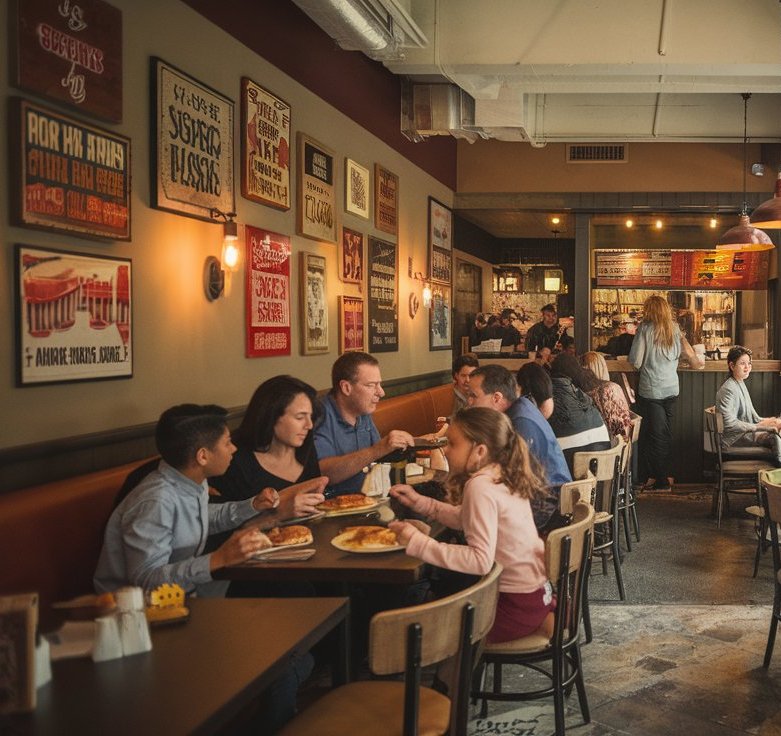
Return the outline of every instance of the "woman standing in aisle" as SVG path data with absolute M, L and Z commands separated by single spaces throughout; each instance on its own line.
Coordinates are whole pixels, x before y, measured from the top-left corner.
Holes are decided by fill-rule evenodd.
M 638 329 L 630 351 L 629 360 L 639 372 L 637 399 L 638 412 L 643 418 L 640 437 L 640 451 L 641 473 L 647 474 L 643 489 L 669 490 L 673 484 L 671 452 L 672 444 L 672 430 L 671 425 L 674 407 L 679 393 L 678 360 L 683 352 L 692 367 L 701 368 L 705 366 L 696 355 L 674 320 L 670 306 L 666 299 L 656 294 L 645 300 L 643 321 Z

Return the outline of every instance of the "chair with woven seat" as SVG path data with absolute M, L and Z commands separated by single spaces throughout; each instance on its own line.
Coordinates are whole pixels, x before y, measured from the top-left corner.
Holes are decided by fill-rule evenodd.
M 307 708 L 284 727 L 280 734 L 286 736 L 343 736 L 348 733 L 396 736 L 441 735 L 461 736 L 466 733 L 470 685 L 474 661 L 474 653 L 492 626 L 495 614 L 501 565 L 495 563 L 491 571 L 474 585 L 447 597 L 417 606 L 381 612 L 371 619 L 369 638 L 369 666 L 374 675 L 383 676 L 404 674 L 404 680 L 373 680 L 353 682 L 333 690 Z M 422 668 L 453 658 L 456 666 L 450 667 L 449 697 L 420 684 Z
M 619 545 L 618 506 L 620 479 L 627 462 L 627 443 L 619 436 L 614 439 L 615 445 L 608 450 L 575 452 L 573 460 L 573 477 L 584 478 L 590 471 L 597 480 L 597 488 L 595 506 L 593 557 L 599 554 L 602 564 L 603 575 L 607 575 L 607 564 L 611 554 L 616 577 L 620 600 L 626 600 L 622 571 Z
M 633 479 L 632 468 L 635 451 L 638 446 L 642 417 L 634 412 L 630 412 L 632 418 L 631 425 L 631 434 L 627 443 L 627 457 L 619 488 L 618 510 L 620 515 L 620 521 L 623 527 L 627 550 L 631 552 L 631 529 L 633 529 L 636 541 L 640 542 L 639 525 L 636 507 L 636 500 L 633 488 Z
M 764 668 L 768 669 L 772 657 L 778 623 L 781 619 L 781 551 L 779 547 L 779 530 L 778 526 L 781 521 L 781 469 L 766 470 L 759 473 L 759 482 L 767 527 L 770 533 L 774 570 L 774 598 L 769 631 L 763 663 Z
M 717 474 L 716 503 L 717 528 L 720 528 L 727 493 L 757 494 L 757 475 L 760 471 L 775 469 L 775 464 L 772 460 L 772 452 L 766 447 L 735 447 L 723 448 L 722 439 L 724 425 L 722 415 L 712 406 L 704 410 L 704 449 L 715 456 Z M 739 483 L 739 487 L 730 488 L 729 483 Z
M 564 698 L 574 685 L 577 691 L 580 708 L 585 723 L 591 721 L 582 670 L 582 661 L 579 642 L 582 598 L 585 577 L 588 573 L 588 564 L 593 530 L 594 508 L 580 500 L 574 507 L 572 524 L 551 531 L 545 542 L 545 557 L 547 574 L 554 584 L 557 600 L 553 635 L 549 638 L 539 631 L 517 640 L 485 645 L 472 694 L 473 698 L 482 700 L 481 718 L 487 715 L 487 700 L 514 701 L 553 697 L 557 736 L 565 734 Z M 519 665 L 533 670 L 550 679 L 550 686 L 525 692 L 502 692 L 502 666 Z M 490 691 L 484 684 L 489 667 L 492 671 L 493 680 Z

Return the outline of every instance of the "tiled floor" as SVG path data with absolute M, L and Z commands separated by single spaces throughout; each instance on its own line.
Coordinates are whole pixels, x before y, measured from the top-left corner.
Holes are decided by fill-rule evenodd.
M 739 500 L 733 502 L 733 512 L 718 531 L 710 515 L 710 497 L 706 494 L 654 494 L 640 497 L 641 540 L 623 562 L 628 601 L 622 604 L 608 602 L 617 599 L 614 578 L 594 574 L 591 589 L 594 641 L 582 649 L 592 723 L 584 726 L 574 693 L 567 706 L 567 732 L 575 735 L 628 734 L 635 736 L 716 736 L 740 734 L 781 735 L 781 643 L 769 671 L 761 668 L 773 591 L 771 560 L 764 556 L 757 579 L 751 578 L 755 545 L 752 522 L 740 512 Z M 520 705 L 508 703 L 490 705 L 488 720 L 472 719 L 470 734 L 525 734 L 537 736 L 553 733 L 552 705 L 545 701 Z M 508 688 L 521 674 L 509 674 Z

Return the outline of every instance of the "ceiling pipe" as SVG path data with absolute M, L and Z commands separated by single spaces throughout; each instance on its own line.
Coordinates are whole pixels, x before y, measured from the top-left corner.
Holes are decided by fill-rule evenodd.
M 658 51 L 658 56 L 666 56 L 667 52 L 667 46 L 669 30 L 669 17 L 672 5 L 672 0 L 663 0 L 661 18 Z

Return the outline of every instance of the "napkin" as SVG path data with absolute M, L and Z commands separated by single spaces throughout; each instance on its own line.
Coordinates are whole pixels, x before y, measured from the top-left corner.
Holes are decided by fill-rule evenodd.
M 375 463 L 370 466 L 366 472 L 361 491 L 365 495 L 372 497 L 376 496 L 387 497 L 391 486 L 390 477 L 390 473 L 391 467 L 390 463 Z

